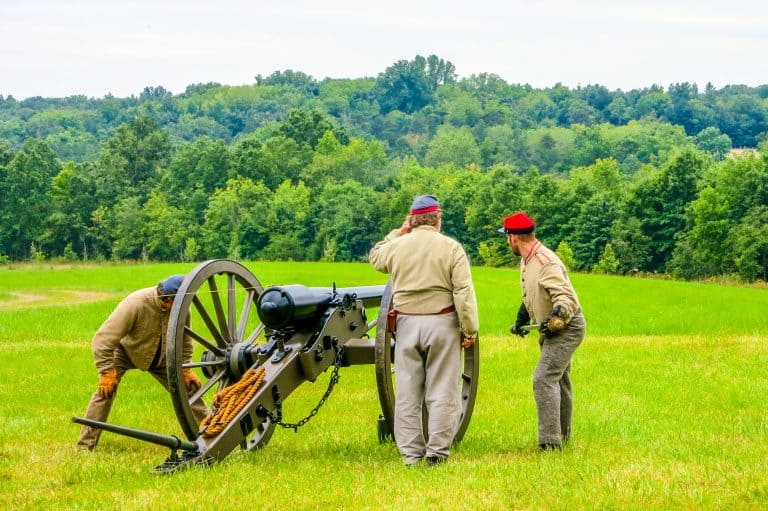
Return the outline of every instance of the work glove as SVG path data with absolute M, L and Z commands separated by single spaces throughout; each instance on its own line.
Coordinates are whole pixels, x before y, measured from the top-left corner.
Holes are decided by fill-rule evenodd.
M 189 393 L 194 393 L 201 388 L 201 382 L 197 375 L 187 368 L 183 368 L 182 373 L 185 386 Z
M 529 334 L 529 330 L 521 328 L 530 324 L 530 316 L 528 311 L 524 303 L 522 303 L 519 309 L 517 314 L 517 318 L 515 324 L 510 327 L 510 333 L 520 336 L 522 338 Z
M 97 392 L 100 397 L 105 398 L 109 398 L 113 396 L 116 391 L 118 383 L 117 372 L 115 368 L 109 368 L 100 373 L 99 383 Z
M 566 313 L 561 305 L 555 305 L 551 312 L 543 319 L 540 331 L 545 335 L 550 336 L 559 332 L 565 328 L 565 317 Z

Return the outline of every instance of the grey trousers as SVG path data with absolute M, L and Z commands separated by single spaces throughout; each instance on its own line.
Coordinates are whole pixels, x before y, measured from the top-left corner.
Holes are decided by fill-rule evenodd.
M 106 422 L 117 393 L 117 388 L 115 392 L 109 399 L 99 396 L 98 392 L 94 393 L 89 403 L 85 416 L 86 418 L 102 422 Z M 93 450 L 98 443 L 102 430 L 83 425 L 77 444 L 78 448 Z M 117 348 L 114 359 L 118 382 L 120 381 L 127 370 L 136 369 L 122 348 Z M 147 371 L 168 391 L 169 386 L 165 363 Z M 201 399 L 192 404 L 192 411 L 198 423 L 207 415 L 207 408 Z
M 460 379 L 461 361 L 460 331 L 456 312 L 447 314 L 415 316 L 398 315 L 395 349 L 396 399 L 395 408 L 395 439 L 404 462 L 409 465 L 417 462 L 426 456 L 447 457 L 459 424 L 461 413 Z M 428 439 L 424 434 L 422 411 L 424 407 L 428 415 Z
M 570 373 L 572 355 L 583 340 L 585 333 L 585 321 L 582 313 L 578 312 L 564 330 L 551 337 L 542 335 L 539 339 L 541 354 L 533 375 L 533 387 L 538 415 L 538 443 L 560 444 L 570 439 L 573 409 L 573 400 Z

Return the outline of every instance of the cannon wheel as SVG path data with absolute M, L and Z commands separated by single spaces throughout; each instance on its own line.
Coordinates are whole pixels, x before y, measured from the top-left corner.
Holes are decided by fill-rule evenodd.
M 392 334 L 386 331 L 386 324 L 387 314 L 392 308 L 391 280 L 387 285 L 383 294 L 378 316 L 375 346 L 375 365 L 377 385 L 382 414 L 378 424 L 379 441 L 394 439 L 394 413 L 395 395 L 392 366 L 393 342 Z M 462 411 L 459 427 L 454 438 L 454 443 L 461 441 L 465 434 L 470 422 L 476 398 L 479 372 L 479 337 L 473 347 L 463 351 L 463 362 L 462 373 L 457 384 L 461 387 Z M 424 417 L 424 430 L 426 434 L 426 411 Z
M 167 335 L 166 359 L 170 392 L 178 420 L 186 436 L 191 440 L 198 438 L 198 424 L 192 412 L 191 404 L 201 398 L 209 405 L 217 392 L 233 383 L 227 373 L 227 348 L 240 343 L 254 343 L 263 334 L 264 326 L 260 323 L 256 310 L 256 302 L 263 290 L 261 283 L 251 272 L 239 263 L 229 260 L 210 260 L 200 264 L 184 278 L 170 312 Z M 263 447 L 271 438 L 275 425 L 267 419 L 254 430 L 250 439 L 246 438 L 241 447 L 251 450 Z M 184 384 L 182 372 L 186 367 L 197 373 L 203 383 L 201 388 L 190 397 Z M 183 363 L 184 337 L 190 338 L 195 348 L 195 354 L 191 362 Z M 207 353 L 205 359 L 199 359 L 200 347 Z

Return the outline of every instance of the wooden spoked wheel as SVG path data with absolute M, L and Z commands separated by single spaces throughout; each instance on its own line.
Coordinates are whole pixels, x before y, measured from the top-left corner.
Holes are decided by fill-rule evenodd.
M 184 278 L 170 312 L 167 336 L 166 359 L 170 391 L 176 414 L 183 432 L 191 440 L 198 438 L 198 423 L 193 413 L 192 404 L 201 399 L 209 406 L 217 392 L 238 380 L 247 369 L 247 361 L 239 360 L 237 356 L 243 346 L 263 342 L 264 327 L 257 316 L 256 303 L 263 290 L 261 283 L 247 268 L 232 260 L 210 260 L 200 264 Z M 272 436 L 274 425 L 266 418 L 243 442 L 242 448 L 254 449 L 264 446 Z M 192 370 L 203 383 L 198 391 L 190 395 L 185 386 L 183 374 L 184 369 Z
M 393 336 L 386 328 L 387 313 L 392 309 L 392 298 L 391 281 L 385 289 L 379 311 L 375 344 L 375 367 L 378 393 L 382 412 L 382 416 L 379 422 L 379 441 L 394 439 L 394 415 L 396 374 L 393 370 L 394 340 Z M 463 350 L 462 371 L 457 384 L 460 388 L 462 412 L 458 429 L 453 442 L 459 442 L 464 436 L 469 425 L 477 394 L 479 370 L 479 338 L 471 349 Z M 423 424 L 425 435 L 427 432 L 427 415 L 424 409 Z

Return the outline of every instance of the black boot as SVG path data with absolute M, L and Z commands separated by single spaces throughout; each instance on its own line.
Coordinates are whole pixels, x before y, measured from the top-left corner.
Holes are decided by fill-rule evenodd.
M 426 458 L 426 462 L 428 466 L 433 466 L 441 464 L 447 462 L 448 458 L 447 456 L 429 456 Z

